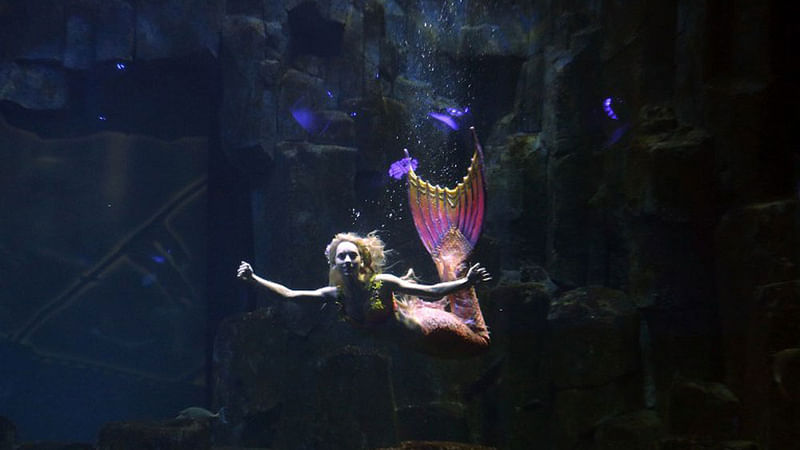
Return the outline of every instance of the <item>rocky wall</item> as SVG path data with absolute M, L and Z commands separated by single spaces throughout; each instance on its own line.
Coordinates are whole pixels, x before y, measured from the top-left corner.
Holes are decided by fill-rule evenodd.
M 208 55 L 219 75 L 216 129 L 217 161 L 231 167 L 227 185 L 243 183 L 237 198 L 218 196 L 212 215 L 231 202 L 245 204 L 247 227 L 231 218 L 231 230 L 250 228 L 256 272 L 293 287 L 316 287 L 326 283 L 323 249 L 334 232 L 379 230 L 395 254 L 393 273 L 412 267 L 429 282 L 436 276 L 405 210 L 404 184 L 389 177 L 386 169 L 408 149 L 420 164 L 419 173 L 436 183 L 452 184 L 462 176 L 472 149 L 465 128 L 475 126 L 485 149 L 489 201 L 484 231 L 474 256 L 492 271 L 497 282 L 478 290 L 494 342 L 486 355 L 466 361 L 438 361 L 361 335 L 342 322 L 335 311 L 245 291 L 221 281 L 209 302 L 218 311 L 234 297 L 257 310 L 227 317 L 213 343 L 214 368 L 213 407 L 227 407 L 231 421 L 213 432 L 218 443 L 275 448 L 367 448 L 404 446 L 401 441 L 448 441 L 512 448 L 597 449 L 796 448 L 798 329 L 798 157 L 789 144 L 789 125 L 797 115 L 789 39 L 794 7 L 778 2 L 666 1 L 621 2 L 472 0 L 144 1 L 15 3 L 0 12 L 0 97 L 16 111 L 65 110 L 85 93 L 72 89 L 75 74 L 105 62 L 194 61 L 197 53 Z M 213 280 L 232 275 L 218 265 Z M 40 28 L 59 30 L 43 37 Z
M 341 47 L 329 54 L 306 43 L 302 52 L 289 19 L 289 43 L 276 46 L 270 56 L 286 48 L 279 65 L 278 97 L 276 133 L 261 136 L 262 142 L 299 138 L 323 160 L 329 156 L 323 144 L 337 143 L 355 151 L 351 166 L 335 170 L 353 177 L 353 185 L 341 186 L 324 207 L 305 208 L 312 200 L 287 204 L 301 229 L 309 211 L 332 232 L 342 227 L 342 215 L 367 197 L 388 211 L 397 188 L 388 184 L 384 198 L 368 197 L 359 181 L 385 168 L 399 148 L 407 147 L 429 168 L 462 154 L 458 133 L 433 129 L 427 112 L 468 105 L 486 148 L 490 203 L 484 235 L 475 255 L 491 267 L 501 282 L 482 293 L 495 340 L 491 355 L 471 362 L 485 370 L 470 380 L 468 370 L 449 381 L 465 390 L 459 395 L 440 393 L 433 399 L 465 402 L 469 439 L 504 447 L 591 448 L 680 448 L 705 440 L 751 439 L 768 448 L 787 442 L 764 431 L 767 422 L 784 430 L 783 420 L 768 412 L 774 390 L 765 337 L 752 313 L 774 315 L 743 300 L 726 300 L 765 284 L 797 278 L 797 218 L 790 199 L 780 200 L 745 233 L 762 243 L 761 227 L 775 227 L 776 244 L 767 261 L 782 261 L 781 272 L 770 262 L 751 262 L 773 276 L 756 283 L 726 261 L 746 261 L 761 253 L 757 242 L 741 241 L 739 221 L 728 217 L 733 210 L 762 211 L 753 200 L 793 197 L 795 172 L 786 141 L 754 129 L 785 130 L 775 110 L 775 62 L 754 49 L 782 49 L 774 34 L 786 25 L 776 18 L 779 5 L 725 7 L 719 2 L 636 2 L 631 4 L 568 2 L 377 2 L 364 5 L 312 2 L 323 22 L 342 25 Z M 317 119 L 335 109 L 351 117 L 353 131 L 331 141 L 316 125 L 299 131 L 279 103 L 293 103 L 307 93 L 317 97 L 309 106 Z M 414 255 L 410 263 L 425 265 L 418 246 L 408 245 L 409 221 L 390 222 L 378 211 L 362 208 L 371 223 L 353 220 L 354 228 L 387 226 L 389 244 Z M 272 274 L 288 282 L 305 281 L 305 274 L 266 262 Z M 272 186 L 264 191 L 260 211 L 290 195 Z M 752 384 L 736 385 L 736 368 L 754 363 Z M 392 356 L 392 375 L 400 379 L 410 363 L 402 353 Z M 602 314 L 607 294 L 592 285 L 614 289 L 621 304 Z M 289 260 L 271 238 L 258 253 Z M 310 253 L 324 245 L 326 234 L 315 227 L 309 247 Z M 420 407 L 397 405 L 398 431 L 408 430 L 403 411 Z M 287 144 L 261 145 L 278 162 Z M 542 304 L 528 296 L 531 281 L 542 287 Z M 341 84 L 342 59 L 350 63 L 351 84 Z M 408 387 L 395 379 L 390 382 L 397 402 Z M 431 177 L 442 183 L 457 170 L 432 171 Z M 429 360 L 424 373 L 434 373 L 443 364 Z M 589 310 L 576 317 L 568 305 L 581 305 Z M 391 108 L 353 108 L 376 101 Z M 274 163 L 295 173 L 299 163 Z M 615 365 L 622 364 L 611 376 L 594 379 Z M 717 34 L 734 37 L 729 46 L 721 44 Z M 290 95 L 295 80 L 304 80 L 301 89 Z M 707 420 L 692 419 L 700 410 Z M 453 438 L 442 429 L 439 438 Z

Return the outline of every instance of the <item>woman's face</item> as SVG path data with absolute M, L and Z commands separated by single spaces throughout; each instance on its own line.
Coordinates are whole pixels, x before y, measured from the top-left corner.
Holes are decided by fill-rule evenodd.
M 345 241 L 337 245 L 334 263 L 339 271 L 345 276 L 349 277 L 358 274 L 361 263 L 361 259 L 358 248 L 353 242 Z

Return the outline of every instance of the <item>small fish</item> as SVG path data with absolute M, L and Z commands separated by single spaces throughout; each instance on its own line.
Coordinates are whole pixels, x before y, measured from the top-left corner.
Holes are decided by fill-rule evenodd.
M 447 110 L 448 114 L 452 117 L 461 117 L 465 114 L 469 112 L 469 108 L 467 107 L 462 110 L 457 108 L 449 107 L 451 108 L 447 108 Z
M 418 160 L 410 157 L 407 149 L 404 149 L 406 157 L 394 162 L 391 164 L 388 172 L 390 176 L 394 178 L 399 180 L 411 170 L 416 170 L 418 166 Z
M 459 130 L 459 125 L 451 116 L 444 114 L 434 112 L 430 112 L 428 115 L 432 118 L 435 119 L 444 124 L 453 130 Z
M 205 420 L 214 419 L 219 419 L 223 423 L 227 424 L 228 423 L 225 416 L 225 407 L 220 408 L 217 413 L 213 413 L 210 411 L 201 407 L 189 407 L 179 412 L 175 419 Z
M 316 122 L 314 113 L 309 109 L 300 107 L 291 109 L 291 113 L 296 122 L 306 131 L 310 132 L 316 128 Z
M 612 99 L 613 98 L 609 97 L 604 100 L 603 104 L 604 110 L 607 116 L 612 119 L 614 120 L 618 120 L 618 118 L 611 105 L 612 105 Z

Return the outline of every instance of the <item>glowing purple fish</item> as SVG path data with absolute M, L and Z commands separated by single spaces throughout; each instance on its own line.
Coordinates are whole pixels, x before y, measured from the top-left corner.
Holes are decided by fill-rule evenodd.
M 300 126 L 305 130 L 309 132 L 313 130 L 315 123 L 314 117 L 314 113 L 310 110 L 305 108 L 295 108 L 290 110 L 293 117 Z
M 400 179 L 411 170 L 415 170 L 418 166 L 418 160 L 410 157 L 410 156 L 406 148 L 404 150 L 406 157 L 394 162 L 391 164 L 388 172 L 390 176 L 396 179 Z
M 447 108 L 447 110 L 448 114 L 452 117 L 461 117 L 470 110 L 469 109 L 468 107 L 462 110 L 452 107 L 449 108 Z
M 618 120 L 618 118 L 611 106 L 612 101 L 611 97 L 609 97 L 604 100 L 603 104 L 604 110 L 608 117 L 614 120 Z
M 459 126 L 451 116 L 435 112 L 431 112 L 427 115 L 432 118 L 437 120 L 448 126 L 450 128 L 454 130 L 458 130 Z

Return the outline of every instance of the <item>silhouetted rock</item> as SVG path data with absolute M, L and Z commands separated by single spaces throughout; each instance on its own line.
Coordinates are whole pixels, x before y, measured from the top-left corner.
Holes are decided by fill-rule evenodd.
M 16 427 L 14 423 L 5 417 L 0 416 L 0 450 L 13 450 L 16 440 Z
M 285 308 L 273 307 L 230 318 L 222 324 L 215 345 L 215 358 L 217 362 L 216 404 L 227 405 L 228 428 L 224 438 L 240 445 L 290 448 L 297 446 L 312 448 L 370 448 L 396 443 L 395 407 L 389 360 L 385 355 L 369 347 L 375 342 L 358 334 L 349 324 L 339 321 L 332 307 L 314 317 L 308 309 L 293 311 L 288 300 Z M 304 323 L 309 326 L 303 335 L 299 334 Z M 314 311 L 319 311 L 319 306 L 313 305 Z
M 397 442 L 397 435 L 394 398 L 391 381 L 390 362 L 385 356 L 353 347 L 345 347 L 340 351 L 324 357 L 319 362 L 315 376 L 317 380 L 316 396 L 318 409 L 310 414 L 313 419 L 309 431 L 313 431 L 314 435 L 311 440 L 316 448 L 370 448 L 391 445 Z
M 23 443 L 18 446 L 16 450 L 95 450 L 95 446 L 87 443 L 70 443 L 48 442 L 34 442 L 32 443 Z
M 66 106 L 69 96 L 65 74 L 62 69 L 45 65 L 23 65 L 13 62 L 0 62 L 0 100 L 7 100 L 18 104 L 26 108 L 47 110 L 60 109 Z
M 667 414 L 670 433 L 695 438 L 712 438 L 716 440 L 734 439 L 738 436 L 741 413 L 741 402 L 726 386 L 719 383 L 705 383 L 690 381 L 684 381 L 675 385 L 671 391 L 669 409 Z
M 176 420 L 169 422 L 114 422 L 104 425 L 99 432 L 97 450 L 140 450 L 150 448 L 157 448 L 163 450 L 202 450 L 211 448 L 211 434 L 207 424 L 191 420 Z
M 639 333 L 639 314 L 632 302 L 622 291 L 599 287 L 590 287 L 569 291 L 551 302 L 548 320 L 551 330 L 551 350 L 548 364 L 552 366 L 554 383 L 560 388 L 577 388 L 603 385 L 622 376 L 633 374 L 639 371 L 640 364 L 638 339 Z
M 320 286 L 326 284 L 326 263 L 323 254 L 325 246 L 336 232 L 340 232 L 351 219 L 352 209 L 356 201 L 354 181 L 356 175 L 358 152 L 357 148 L 332 145 L 314 144 L 301 141 L 281 141 L 276 148 L 275 164 L 280 168 L 259 189 L 258 203 L 254 208 L 254 224 L 257 228 L 274 230 L 268 239 L 256 239 L 256 262 L 260 272 L 267 273 L 290 286 Z M 317 255 L 309 260 L 296 255 Z M 291 246 L 280 245 L 292 242 Z M 318 310 L 319 304 L 312 307 Z
M 221 26 L 221 52 L 220 56 L 222 80 L 227 87 L 222 94 L 220 116 L 222 145 L 234 165 L 246 169 L 253 165 L 248 157 L 258 160 L 258 155 L 251 155 L 240 150 L 262 145 L 267 153 L 272 153 L 277 139 L 276 133 L 277 121 L 277 96 L 275 92 L 265 89 L 265 85 L 274 84 L 278 76 L 278 68 L 272 74 L 265 66 L 275 66 L 272 59 L 266 59 L 267 47 L 267 25 L 261 20 L 250 16 L 225 16 Z
M 713 178 L 709 176 L 714 166 L 714 153 L 709 134 L 702 130 L 682 128 L 678 130 L 674 114 L 670 109 L 662 107 L 649 107 L 643 114 L 642 134 L 637 135 L 629 155 L 626 189 L 630 206 L 637 215 L 655 216 L 661 220 L 669 222 L 695 222 L 700 227 L 710 227 L 706 222 L 713 212 L 708 209 L 713 200 Z
M 608 419 L 598 425 L 594 435 L 595 450 L 655 450 L 659 449 L 659 443 L 665 432 L 664 424 L 657 413 L 651 410 L 642 410 Z
M 485 235 L 497 239 L 497 245 L 506 250 L 503 263 L 505 267 L 512 267 L 522 261 L 546 261 L 545 246 L 546 242 L 547 216 L 544 208 L 532 208 L 531 205 L 547 205 L 547 154 L 537 135 L 525 134 L 516 134 L 509 137 L 501 144 L 486 149 L 486 169 L 487 179 L 493 179 L 492 183 L 488 185 L 487 194 L 491 200 L 487 205 Z
M 777 387 L 773 381 L 771 355 L 784 348 L 797 346 L 797 319 L 800 315 L 797 305 L 800 294 L 796 280 L 800 279 L 800 261 L 796 249 L 800 247 L 800 210 L 797 198 L 785 198 L 780 200 L 753 204 L 727 212 L 722 218 L 715 234 L 717 280 L 719 295 L 719 309 L 725 356 L 726 382 L 742 401 L 743 413 L 742 420 L 744 429 L 762 429 L 768 421 L 782 428 L 783 417 L 797 417 L 788 410 L 769 419 L 763 413 Z M 776 434 L 778 440 L 784 434 Z
M 219 38 L 224 15 L 224 1 L 218 0 L 211 1 L 185 0 L 147 0 L 136 4 L 136 57 L 143 59 L 155 59 L 169 57 L 180 57 L 194 53 L 209 52 L 216 56 L 219 49 Z
M 377 450 L 494 450 L 494 447 L 489 447 L 480 445 L 455 442 L 435 441 L 405 441 L 400 443 L 400 445 L 396 447 L 376 449 Z
M 761 447 L 756 442 L 748 441 L 716 441 L 704 439 L 679 438 L 671 437 L 662 440 L 660 450 L 759 450 Z
M 469 439 L 468 425 L 465 416 L 465 409 L 464 405 L 452 403 L 437 403 L 422 405 L 401 406 L 397 408 L 398 434 L 401 440 L 417 440 L 436 439 L 460 442 Z
M 558 448 L 571 448 L 600 421 L 642 407 L 642 389 L 640 383 L 639 315 L 633 304 L 623 292 L 601 287 L 587 287 L 566 292 L 551 303 L 548 318 L 550 330 L 548 337 L 548 353 L 543 363 L 549 368 L 551 380 L 556 389 L 553 402 L 553 430 Z
M 643 404 L 640 381 L 637 376 L 628 376 L 619 378 L 604 385 L 579 388 L 567 388 L 559 390 L 554 394 L 552 409 L 552 431 L 555 444 L 557 448 L 574 448 L 583 437 L 590 436 L 596 428 L 597 424 L 610 417 L 614 417 L 641 408 Z

